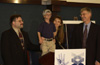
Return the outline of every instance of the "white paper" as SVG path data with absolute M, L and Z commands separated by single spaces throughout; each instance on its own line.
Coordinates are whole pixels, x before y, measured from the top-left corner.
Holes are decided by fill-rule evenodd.
M 87 65 L 85 64 L 86 62 L 86 49 L 65 49 L 67 50 L 63 49 L 65 50 L 61 49 L 59 50 L 55 50 L 55 61 L 54 65 L 75 65 L 73 64 L 80 65 L 78 64 L 83 65 Z

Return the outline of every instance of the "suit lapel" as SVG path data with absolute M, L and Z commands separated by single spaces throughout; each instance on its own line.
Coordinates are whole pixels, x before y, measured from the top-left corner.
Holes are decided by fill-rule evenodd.
M 11 35 L 13 35 L 13 39 L 17 40 L 15 41 L 18 42 L 18 44 L 21 44 L 21 42 L 18 36 L 15 31 L 11 28 L 10 31 L 11 31 Z
M 12 40 L 14 40 L 15 44 L 20 47 L 22 48 L 20 39 L 19 38 L 15 31 L 11 28 L 10 30 L 11 32 L 12 37 L 13 36 Z M 25 40 L 25 33 L 22 31 L 21 31 L 23 35 L 24 39 L 24 45 L 26 49 Z
M 91 24 L 88 35 L 87 42 L 88 44 L 88 42 L 91 37 L 91 35 L 95 34 L 93 33 L 94 29 L 94 24 L 92 22 Z M 87 44 L 87 46 L 88 46 L 88 45 Z
M 24 31 L 21 31 L 23 35 L 24 39 L 24 46 L 26 50 L 26 40 L 27 40 L 25 36 L 26 36 L 26 35 Z
M 94 29 L 94 25 L 95 24 L 91 23 L 88 35 L 87 41 L 85 42 L 89 43 L 88 42 L 91 37 L 92 34 L 93 36 L 93 33 L 92 33 Z M 83 22 L 80 27 L 80 34 L 81 42 L 83 42 L 83 24 L 84 26 Z M 87 43 L 86 46 L 88 46 Z M 81 46 L 82 48 L 82 43 Z

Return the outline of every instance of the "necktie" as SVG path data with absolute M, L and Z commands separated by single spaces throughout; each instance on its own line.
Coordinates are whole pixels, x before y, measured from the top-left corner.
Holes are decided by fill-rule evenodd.
M 21 45 L 24 51 L 24 40 L 23 36 L 21 32 L 19 32 L 19 36 L 21 43 Z
M 83 35 L 83 42 L 82 47 L 85 48 L 86 48 L 86 44 L 87 36 L 87 25 L 85 25 L 85 29 Z

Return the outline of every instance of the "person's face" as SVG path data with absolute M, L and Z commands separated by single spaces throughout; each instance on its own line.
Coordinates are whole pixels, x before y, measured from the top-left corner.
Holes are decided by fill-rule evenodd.
M 61 25 L 61 20 L 59 18 L 55 18 L 54 23 L 56 27 L 62 26 Z
M 46 13 L 44 16 L 45 19 L 50 19 L 51 17 L 51 13 Z
M 20 17 L 16 18 L 16 19 L 13 23 L 13 25 L 14 27 L 19 29 L 23 28 L 23 22 L 21 17 Z
M 85 11 L 85 10 L 81 12 L 81 18 L 83 22 L 87 22 L 90 21 L 91 16 L 91 12 Z

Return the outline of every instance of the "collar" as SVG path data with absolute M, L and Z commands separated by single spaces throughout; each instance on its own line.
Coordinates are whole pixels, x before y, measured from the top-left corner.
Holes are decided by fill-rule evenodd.
M 18 36 L 19 36 L 19 32 L 21 32 L 21 31 L 13 27 L 12 27 Z
M 84 27 L 85 25 L 90 26 L 91 25 L 91 22 L 87 24 L 84 23 Z

